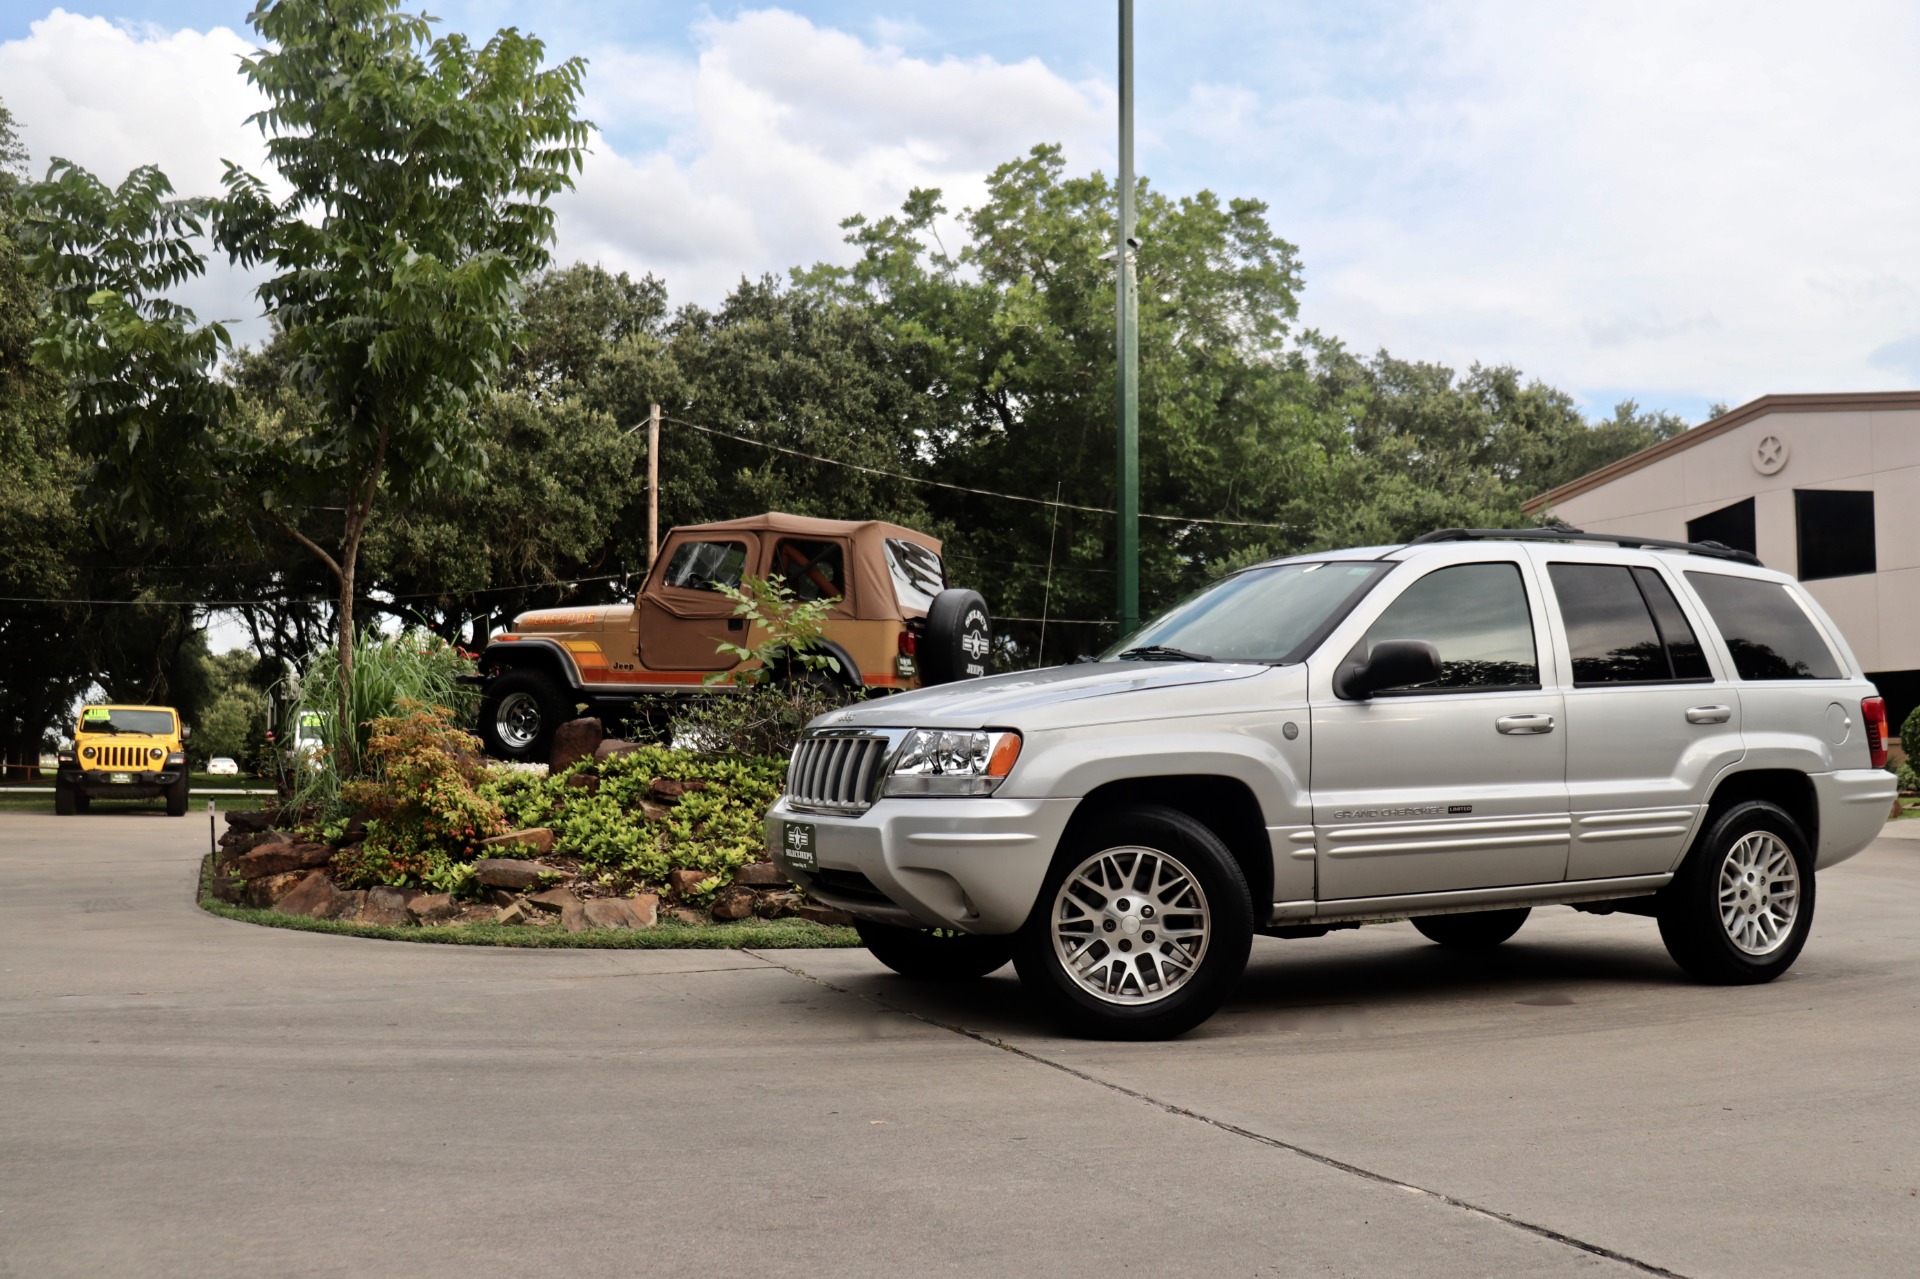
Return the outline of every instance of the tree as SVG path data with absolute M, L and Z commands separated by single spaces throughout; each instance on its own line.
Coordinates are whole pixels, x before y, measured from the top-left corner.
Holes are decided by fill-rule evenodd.
M 360 551 L 382 491 L 403 506 L 429 494 L 474 487 L 487 461 L 472 407 L 504 369 L 518 327 L 514 299 L 523 278 L 547 265 L 553 228 L 549 197 L 568 186 L 581 161 L 588 125 L 574 112 L 585 64 L 577 58 L 543 69 L 541 42 L 508 28 L 477 50 L 458 34 L 430 40 L 429 19 L 398 13 L 398 0 L 282 0 L 257 6 L 249 20 L 266 44 L 242 68 L 271 104 L 254 118 L 266 136 L 269 161 L 292 191 L 276 201 L 262 180 L 229 165 L 225 200 L 215 207 L 215 238 L 239 263 L 271 272 L 258 291 L 314 414 L 280 420 L 278 432 L 254 437 L 279 481 L 260 495 L 270 518 L 325 565 L 339 589 L 336 622 L 344 718 L 352 665 L 356 579 Z M 338 531 L 322 532 L 319 507 L 340 506 Z

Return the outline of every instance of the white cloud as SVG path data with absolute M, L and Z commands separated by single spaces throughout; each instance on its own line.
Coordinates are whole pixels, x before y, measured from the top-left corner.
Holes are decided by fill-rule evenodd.
M 1460 363 L 1508 361 L 1571 390 L 1680 403 L 1790 391 L 1918 385 L 1919 368 L 1887 353 L 1920 332 L 1920 263 L 1911 251 L 1914 210 L 1920 206 L 1920 101 L 1910 89 L 1920 48 L 1920 11 L 1898 0 L 1868 0 L 1813 9 L 1786 3 L 1512 5 L 1465 0 L 1387 15 L 1354 75 L 1303 77 L 1307 90 L 1289 96 L 1277 74 L 1251 110 L 1237 86 L 1197 87 L 1167 132 L 1170 146 L 1199 144 L 1204 165 L 1235 149 L 1250 161 L 1233 176 L 1272 201 L 1277 229 L 1301 244 L 1309 275 L 1303 317 L 1359 347 Z
M 582 259 L 666 278 L 676 299 L 714 303 L 739 279 L 844 255 L 839 222 L 852 213 L 889 213 L 914 186 L 940 186 L 952 211 L 981 196 L 985 172 L 1040 142 L 1064 142 L 1076 165 L 1100 162 L 1112 95 L 1101 83 L 1070 83 L 1037 61 L 909 57 L 896 44 L 910 29 L 881 23 L 875 43 L 775 8 L 696 22 L 694 57 L 610 46 L 591 49 L 584 111 L 599 126 L 576 190 L 557 199 L 557 261 Z M 264 173 L 264 153 L 258 133 L 243 121 L 262 101 L 236 68 L 253 41 L 224 27 L 203 33 L 131 26 L 55 10 L 22 39 L 0 44 L 0 85 L 39 167 L 52 155 L 67 157 L 113 183 L 138 164 L 158 163 L 184 193 L 215 193 L 225 157 Z M 254 316 L 247 280 L 217 264 L 206 279 L 182 291 L 204 317 Z M 243 339 L 265 336 L 258 322 L 241 327 Z

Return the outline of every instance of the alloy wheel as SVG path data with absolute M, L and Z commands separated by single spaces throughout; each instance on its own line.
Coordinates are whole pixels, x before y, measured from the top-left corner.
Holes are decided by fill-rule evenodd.
M 1106 849 L 1087 858 L 1065 878 L 1052 905 L 1051 934 L 1055 955 L 1065 972 L 1079 987 L 1105 1003 L 1142 1006 L 1163 1000 L 1182 987 L 1199 967 L 1207 951 L 1212 923 L 1206 896 L 1194 874 L 1176 858 L 1159 850 L 1134 845 Z
M 1767 831 L 1755 831 L 1739 839 L 1729 850 L 1720 868 L 1718 902 L 1721 921 L 1731 943 L 1746 955 L 1768 956 L 1785 944 L 1792 933 L 1800 905 L 1800 871 L 1791 851 L 1777 835 Z

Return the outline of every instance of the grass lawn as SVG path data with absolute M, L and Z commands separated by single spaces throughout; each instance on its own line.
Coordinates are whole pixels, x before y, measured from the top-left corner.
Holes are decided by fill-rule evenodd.
M 15 793 L 19 788 L 0 788 L 0 813 L 9 812 L 40 813 L 50 815 L 54 813 L 54 797 L 51 791 Z M 213 800 L 217 811 L 262 808 L 272 795 L 248 795 L 235 793 L 230 795 L 190 795 L 188 815 L 204 814 L 207 801 Z M 102 812 L 130 808 L 149 808 L 164 812 L 165 799 L 156 798 L 148 800 L 116 800 L 98 799 L 93 801 L 92 812 Z
M 823 926 L 802 920 L 758 920 L 696 925 L 665 919 L 650 929 L 590 929 L 572 934 L 556 925 L 517 926 L 480 923 L 463 925 L 389 926 L 313 918 L 227 904 L 212 897 L 205 889 L 211 875 L 210 861 L 203 859 L 200 906 L 211 914 L 238 921 L 293 930 L 405 942 L 531 948 L 676 949 L 714 949 L 847 948 L 861 945 L 852 928 Z

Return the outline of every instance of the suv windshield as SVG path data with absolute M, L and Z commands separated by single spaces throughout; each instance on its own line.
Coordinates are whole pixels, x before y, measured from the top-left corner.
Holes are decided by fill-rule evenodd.
M 1296 662 L 1394 565 L 1377 561 L 1290 563 L 1240 572 L 1213 582 L 1101 655 L 1101 660 L 1188 660 Z
M 173 732 L 174 722 L 172 713 L 167 711 L 96 708 L 86 708 L 79 728 L 82 733 L 128 733 L 161 736 L 169 735 Z

